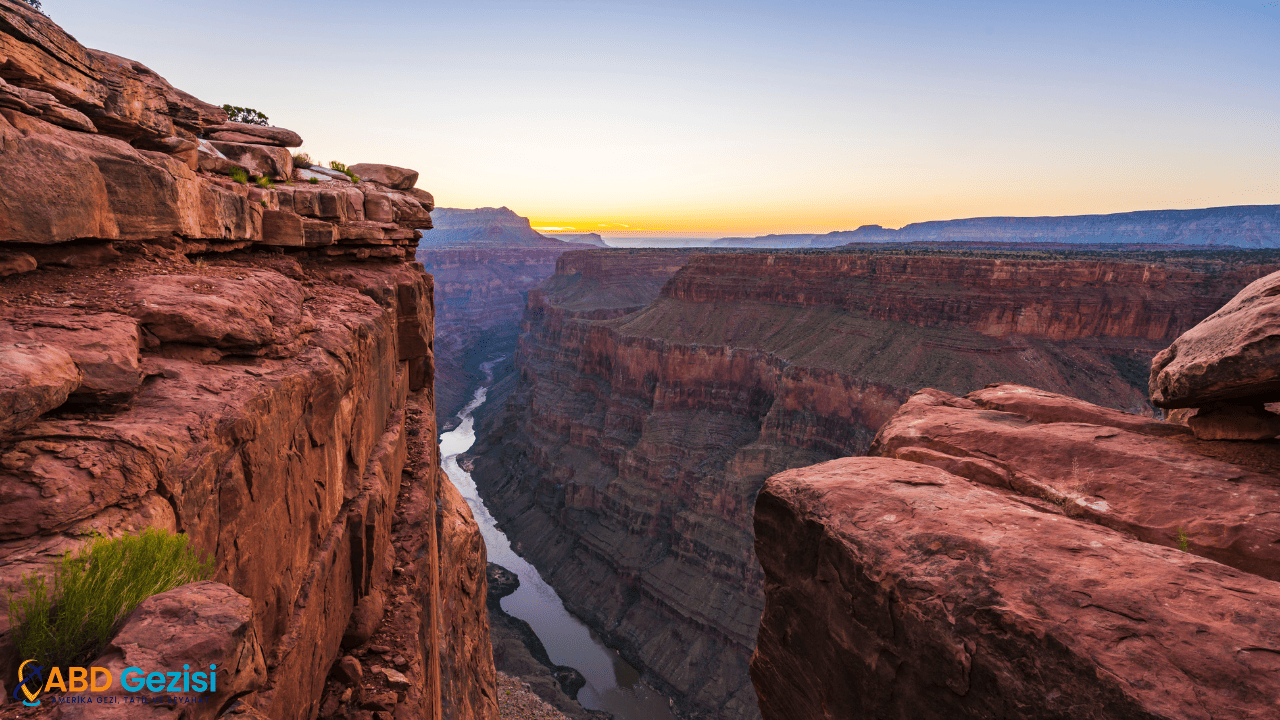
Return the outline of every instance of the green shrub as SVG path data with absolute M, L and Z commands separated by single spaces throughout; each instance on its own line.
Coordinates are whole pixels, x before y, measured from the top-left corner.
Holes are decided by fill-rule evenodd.
M 1183 528 L 1179 527 L 1176 530 L 1175 539 L 1180 550 L 1184 552 L 1189 552 L 1189 544 L 1190 536 L 1185 532 Z
M 63 667 L 87 663 L 99 655 L 123 620 L 146 598 L 191 582 L 208 579 L 215 568 L 212 559 L 201 559 L 186 536 L 151 527 L 139 535 L 109 539 L 100 535 L 76 552 L 67 552 L 55 566 L 51 580 L 35 572 L 21 578 L 25 593 L 20 599 L 9 591 L 9 617 L 12 635 L 21 659 L 35 658 L 39 665 Z
M 330 161 L 329 164 L 330 169 L 345 173 L 348 173 L 348 169 L 346 165 L 338 161 Z
M 256 184 L 260 187 L 266 189 L 272 188 L 274 184 L 271 179 L 265 176 L 263 176 L 256 179 Z
M 246 170 L 240 167 L 233 167 L 229 173 L 230 177 L 235 181 L 241 184 L 247 184 L 249 180 L 249 176 Z
M 314 163 L 308 153 L 300 152 L 299 153 L 293 154 L 292 157 L 296 166 L 307 168 L 311 167 Z
M 224 104 L 222 108 L 227 112 L 229 121 L 265 126 L 269 125 L 268 118 L 265 114 L 255 109 Z
M 263 208 L 267 208 L 268 204 L 266 200 L 264 199 L 260 201 Z
M 314 177 L 312 177 L 308 179 L 309 184 L 319 184 L 319 180 Z

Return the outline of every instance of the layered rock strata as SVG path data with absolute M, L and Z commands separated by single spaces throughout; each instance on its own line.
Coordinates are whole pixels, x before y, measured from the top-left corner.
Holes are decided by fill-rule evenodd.
M 455 415 L 467 404 L 484 376 L 477 368 L 487 360 L 505 356 L 505 360 L 493 367 L 491 378 L 500 381 L 511 373 L 518 334 L 527 293 L 553 274 L 557 257 L 576 246 L 546 237 L 533 230 L 528 220 L 506 208 L 440 209 L 433 214 L 434 231 L 420 246 L 416 257 L 436 279 L 438 324 L 440 335 L 436 348 L 438 420 L 442 427 L 457 421 Z M 490 399 L 502 395 L 502 391 L 490 389 Z
M 81 47 L 47 18 L 12 0 L 0 0 L 0 139 L 4 149 L 0 215 L 0 473 L 0 587 L 17 590 L 24 574 L 47 571 L 60 555 L 96 533 L 112 536 L 154 526 L 185 533 L 216 561 L 215 579 L 243 596 L 264 664 L 264 682 L 237 707 L 268 718 L 315 718 L 327 675 L 345 649 L 359 648 L 390 618 L 422 653 L 381 703 L 411 717 L 493 718 L 496 710 L 486 614 L 483 545 L 466 508 L 442 484 L 434 442 L 432 278 L 411 260 L 421 228 L 430 228 L 431 197 L 388 168 L 384 184 L 334 179 L 271 185 L 270 178 L 298 180 L 285 146 L 296 144 L 289 130 L 228 127 L 225 112 L 181 92 L 138 63 Z M 16 666 L 5 614 L 0 611 L 0 672 L 10 688 Z M 251 187 L 229 178 L 235 155 L 265 179 Z
M 751 671 L 766 719 L 825 717 L 1270 718 L 1280 712 L 1280 524 L 1273 518 L 1280 503 L 1280 441 L 1209 441 L 1181 425 L 1122 413 L 1065 396 L 1016 385 L 996 384 L 961 397 L 928 388 L 919 392 L 880 430 L 869 457 L 839 460 L 770 477 L 756 503 L 756 548 L 766 575 L 766 606 Z M 1152 369 L 1157 400 L 1203 406 L 1231 385 L 1240 396 L 1266 398 L 1277 350 L 1251 341 L 1270 334 L 1268 314 L 1240 312 L 1261 303 L 1280 272 L 1251 284 L 1225 307 L 1177 339 Z
M 628 272 L 619 251 L 586 251 L 562 255 L 558 275 L 530 296 L 518 359 L 519 383 L 504 414 L 483 429 L 473 476 L 508 534 L 580 616 L 675 699 L 685 716 L 739 718 L 758 714 L 747 668 L 764 600 L 761 575 L 752 550 L 751 509 L 763 481 L 775 472 L 866 452 L 877 431 L 917 389 L 930 385 L 964 393 L 1001 380 L 1032 383 L 1122 409 L 1155 415 L 1144 391 L 1149 358 L 1272 266 L 1175 256 L 1148 262 L 1089 259 L 1034 261 L 998 254 L 885 252 L 695 254 L 663 287 L 660 297 L 636 312 L 617 300 Z M 577 267 L 618 257 L 616 266 L 598 286 Z

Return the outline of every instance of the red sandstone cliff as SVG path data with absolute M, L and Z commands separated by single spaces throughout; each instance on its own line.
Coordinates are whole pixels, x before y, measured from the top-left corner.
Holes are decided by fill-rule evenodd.
M 1153 397 L 1158 403 L 1215 409 L 1196 429 L 1107 409 L 1066 396 L 1017 385 L 996 384 L 961 397 L 928 388 L 914 395 L 878 433 L 869 458 L 851 458 L 782 473 L 769 479 L 755 504 L 756 550 L 766 575 L 766 604 L 751 670 L 763 713 L 768 720 L 861 717 L 966 718 L 1273 718 L 1280 715 L 1280 554 L 1280 423 L 1262 404 L 1275 399 L 1273 369 L 1280 356 L 1280 304 L 1275 297 L 1280 272 L 1259 280 L 1160 354 L 1152 370 Z M 1247 427 L 1253 441 L 1222 440 L 1220 434 Z M 1234 410 L 1220 403 L 1226 387 Z
M 565 254 L 556 277 L 530 296 L 517 362 L 520 382 L 507 409 L 482 438 L 474 475 L 504 529 L 578 613 L 676 699 L 681 712 L 692 717 L 750 718 L 758 713 L 746 670 L 764 603 L 761 574 L 752 551 L 751 511 L 759 488 L 774 472 L 865 452 L 876 432 L 911 394 L 927 384 L 963 393 L 1003 379 L 1036 384 L 1120 408 L 1153 413 L 1144 392 L 1147 362 L 1154 353 L 1269 268 L 1238 262 L 1203 261 L 1172 256 L 1151 263 L 1085 256 L 1059 261 L 1018 260 L 997 254 L 974 257 L 939 252 L 910 254 L 889 249 L 881 252 L 712 254 L 693 256 L 650 305 L 629 313 L 610 288 L 635 271 L 626 256 L 610 250 Z M 608 268 L 596 289 L 580 263 Z M 650 250 L 641 268 L 677 261 Z
M 413 173 L 389 166 L 365 166 L 362 184 L 315 171 L 316 183 L 302 182 L 286 147 L 301 141 L 287 130 L 227 124 L 224 112 L 181 92 L 138 63 L 80 46 L 45 17 L 12 0 L 0 0 L 0 181 L 5 193 L 0 205 L 0 586 L 14 590 L 22 574 L 42 570 L 93 532 L 114 535 L 153 526 L 184 532 L 217 560 L 216 580 L 236 590 L 263 656 L 262 677 L 241 688 L 243 705 L 269 718 L 309 718 L 364 706 L 415 717 L 494 718 L 496 705 L 485 605 L 485 553 L 473 520 L 439 470 L 432 387 L 433 281 L 412 258 L 420 228 L 430 227 L 431 195 L 412 186 Z M 371 641 L 403 642 L 405 680 L 375 671 L 344 693 L 325 678 L 345 652 L 365 658 Z M 15 668 L 5 613 L 0 613 L 0 669 L 9 688 Z M 273 188 L 239 184 L 225 175 L 235 165 L 279 182 Z

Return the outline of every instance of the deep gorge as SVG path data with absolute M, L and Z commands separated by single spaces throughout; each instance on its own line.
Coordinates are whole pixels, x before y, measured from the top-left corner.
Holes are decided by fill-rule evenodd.
M 505 411 L 481 428 L 474 476 L 501 523 L 576 613 L 677 700 L 680 711 L 690 717 L 751 718 L 758 713 L 747 670 L 763 605 L 763 579 L 752 549 L 751 517 L 756 494 L 770 474 L 866 452 L 878 430 L 916 390 L 929 386 L 960 394 L 1000 381 L 1029 384 L 1132 412 L 1155 414 L 1132 370 L 1270 268 L 1266 257 L 1221 261 L 1170 256 L 1141 262 L 1081 254 L 1056 260 L 879 249 L 821 253 L 746 253 L 677 256 L 673 251 L 579 251 L 560 256 L 556 275 L 530 294 L 515 367 L 519 377 Z M 653 302 L 629 306 L 618 301 L 618 284 L 655 266 L 679 266 Z

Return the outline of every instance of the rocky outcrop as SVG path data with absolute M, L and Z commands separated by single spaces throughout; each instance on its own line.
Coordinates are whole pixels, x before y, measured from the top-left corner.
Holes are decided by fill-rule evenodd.
M 768 720 L 865 717 L 960 718 L 1274 718 L 1280 685 L 1275 651 L 1280 640 L 1280 589 L 1275 582 L 1035 505 L 931 466 L 888 458 L 848 458 L 780 474 L 768 480 L 756 504 L 756 548 L 766 575 L 767 601 L 752 670 L 763 714 Z
M 959 394 L 1002 380 L 1042 386 L 1119 409 L 1156 415 L 1145 394 L 1148 358 L 1273 266 L 1168 255 L 1141 263 L 1083 255 L 1059 261 L 1039 261 L 992 254 L 884 250 L 825 253 L 727 253 L 695 255 L 663 286 L 660 297 L 636 312 L 623 300 L 629 275 L 622 251 L 585 251 L 563 255 L 556 277 L 530 295 L 518 360 L 519 382 L 505 414 L 483 428 L 473 476 L 502 526 L 576 613 L 635 664 L 689 716 L 739 718 L 757 713 L 747 668 L 764 602 L 763 579 L 752 551 L 751 507 L 766 478 L 778 472 L 867 451 L 877 431 L 915 391 L 929 384 Z M 611 273 L 578 272 L 579 264 L 599 263 L 618 257 Z
M 396 679 L 378 687 L 381 701 L 415 717 L 493 718 L 496 711 L 484 600 L 484 551 L 466 507 L 442 488 L 433 416 L 433 282 L 412 259 L 421 228 L 430 228 L 428 194 L 346 179 L 271 185 L 269 171 L 253 186 L 230 179 L 234 152 L 212 171 L 204 161 L 232 144 L 288 170 L 290 131 L 229 126 L 223 111 L 184 94 L 138 63 L 84 48 L 26 4 L 0 0 L 0 140 L 6 159 L 0 166 L 0 254 L 10 259 L 0 291 L 0 588 L 19 590 L 21 576 L 41 572 L 94 534 L 114 536 L 154 526 L 184 533 L 216 562 L 215 579 L 239 594 L 220 603 L 246 611 L 239 623 L 260 645 L 263 676 L 236 707 L 269 718 L 316 718 L 329 671 L 354 641 L 369 641 L 391 625 L 421 653 Z M 9 688 L 16 670 L 6 614 L 0 611 L 0 676 Z M 213 137 L 229 131 L 243 136 L 230 143 Z M 137 652 L 163 652 L 139 639 Z
M 1277 712 L 1280 635 L 1280 523 L 1273 518 L 1280 499 L 1280 442 L 1213 442 L 1181 425 L 1127 414 L 1034 388 L 999 383 L 960 397 L 929 388 L 914 395 L 878 433 L 869 458 L 839 460 L 770 477 L 756 503 L 756 549 L 766 576 L 766 606 L 751 671 L 766 719 L 899 715 L 926 718 L 1061 717 L 1131 718 L 1270 718 Z M 1153 367 L 1153 389 L 1181 388 L 1180 402 L 1199 407 L 1217 399 L 1221 385 L 1200 380 L 1214 371 L 1205 349 L 1224 357 L 1267 325 L 1266 316 L 1239 311 L 1256 305 L 1271 276 L 1250 285 L 1222 309 L 1178 338 Z M 1265 388 L 1278 353 L 1253 346 L 1258 388 Z M 1191 358 L 1157 382 L 1183 352 Z M 1227 374 L 1239 387 L 1249 384 L 1245 373 Z
M 1185 418 L 1198 438 L 1213 440 L 1269 440 L 1280 436 L 1280 415 L 1267 408 L 1266 404 L 1280 401 L 1280 374 L 1275 361 L 1280 349 L 1280 272 L 1255 281 L 1229 303 L 1183 336 L 1155 358 L 1151 371 L 1150 386 L 1153 402 L 1163 408 L 1196 408 Z

